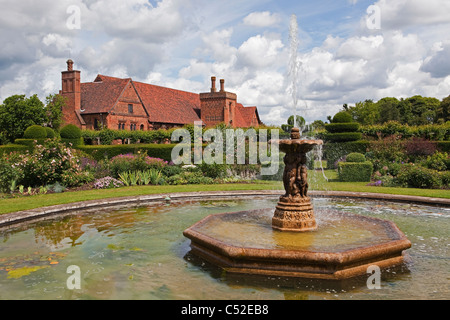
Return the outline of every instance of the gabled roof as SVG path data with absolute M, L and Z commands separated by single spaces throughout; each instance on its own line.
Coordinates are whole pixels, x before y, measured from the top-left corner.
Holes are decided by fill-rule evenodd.
M 149 114 L 149 121 L 152 122 L 179 124 L 192 124 L 196 121 L 200 121 L 200 99 L 198 94 L 148 84 L 139 82 L 133 82 L 134 85 L 143 103 Z
M 81 109 L 84 110 L 81 114 L 105 113 L 109 113 L 120 97 L 122 93 L 131 79 L 121 79 L 100 75 L 99 74 L 93 83 L 81 83 Z
M 252 119 L 256 116 L 257 119 L 260 124 L 260 122 L 259 115 L 257 111 L 257 107 L 244 107 L 242 104 L 238 103 L 236 104 L 235 115 L 235 124 L 233 124 L 237 127 L 250 127 L 252 123 Z

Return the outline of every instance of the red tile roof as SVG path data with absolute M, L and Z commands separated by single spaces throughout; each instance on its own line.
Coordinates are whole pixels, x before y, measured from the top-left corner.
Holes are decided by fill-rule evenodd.
M 196 121 L 200 121 L 200 99 L 198 94 L 178 90 L 137 82 L 133 82 L 134 85 L 143 103 L 149 114 L 149 121 L 152 122 L 178 124 L 192 124 Z
M 135 82 L 131 79 L 121 79 L 102 75 L 98 75 L 93 83 L 81 83 L 81 104 L 82 114 L 88 114 L 109 113 L 115 106 L 127 86 L 131 82 L 138 94 L 149 116 L 149 121 L 157 123 L 182 124 L 192 124 L 196 121 L 201 121 L 200 111 L 201 113 L 200 96 L 201 95 L 197 94 L 139 82 Z M 234 126 L 239 127 L 250 127 L 255 114 L 259 122 L 259 116 L 256 107 L 245 107 L 240 103 L 236 104 L 235 121 Z
M 91 83 L 81 83 L 81 109 L 84 110 L 81 114 L 106 113 L 110 112 L 120 97 L 123 91 L 131 80 L 132 79 L 122 79 L 99 75 L 98 75 L 95 81 Z

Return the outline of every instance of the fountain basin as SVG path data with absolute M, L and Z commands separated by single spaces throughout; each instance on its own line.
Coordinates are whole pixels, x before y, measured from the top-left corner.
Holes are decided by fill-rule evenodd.
M 366 274 L 369 266 L 376 265 L 382 269 L 401 264 L 404 262 L 403 251 L 411 247 L 411 243 L 394 223 L 381 219 L 351 214 L 342 214 L 331 212 L 321 216 L 318 231 L 304 232 L 282 232 L 271 228 L 270 221 L 272 209 L 256 210 L 210 215 L 184 231 L 184 236 L 190 239 L 192 253 L 222 268 L 228 272 L 234 273 L 334 280 L 341 280 Z

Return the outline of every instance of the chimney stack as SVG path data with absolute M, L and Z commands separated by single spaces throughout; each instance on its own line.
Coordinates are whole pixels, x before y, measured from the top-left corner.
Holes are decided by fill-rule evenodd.
M 220 92 L 225 92 L 224 83 L 225 85 L 225 80 L 223 79 L 221 79 L 220 82 Z
M 74 62 L 70 59 L 68 60 L 67 61 L 67 71 L 73 71 L 73 64 Z
M 213 93 L 217 91 L 216 88 L 216 77 L 211 77 L 212 86 L 211 88 L 211 92 Z

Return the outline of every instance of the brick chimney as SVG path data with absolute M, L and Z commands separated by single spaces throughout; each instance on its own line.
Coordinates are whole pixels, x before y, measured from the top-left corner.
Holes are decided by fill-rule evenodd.
M 62 89 L 59 93 L 64 97 L 66 97 L 66 106 L 63 107 L 62 114 L 62 119 L 64 124 L 74 124 L 82 128 L 82 119 L 80 115 L 81 103 L 81 72 L 73 69 L 74 62 L 70 59 L 66 62 L 67 64 L 67 71 L 62 71 Z
M 237 97 L 236 93 L 226 92 L 224 86 L 225 82 L 224 78 L 220 80 L 220 91 L 217 93 L 216 84 L 216 77 L 211 77 L 212 84 L 211 91 L 206 93 L 200 93 L 201 111 L 201 119 L 206 126 L 213 126 L 220 123 L 224 123 L 228 125 L 234 126 L 235 108 Z

